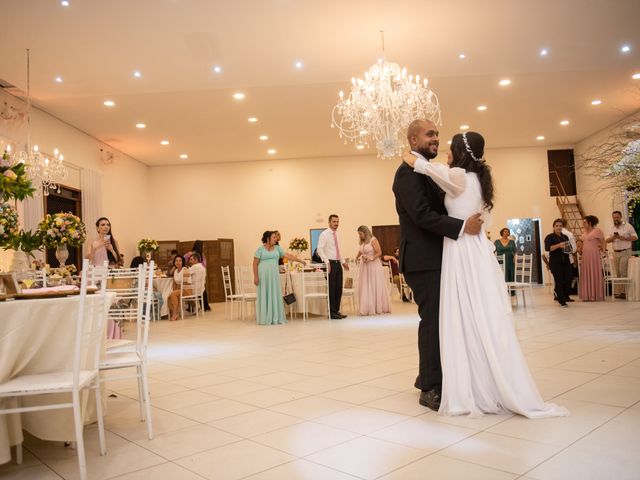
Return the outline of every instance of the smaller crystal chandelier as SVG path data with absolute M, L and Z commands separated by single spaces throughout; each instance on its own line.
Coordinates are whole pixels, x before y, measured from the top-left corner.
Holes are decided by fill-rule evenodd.
M 439 126 L 441 122 L 441 112 L 436 94 L 428 88 L 428 79 L 421 80 L 419 76 L 407 75 L 407 71 L 398 64 L 384 61 L 384 32 L 381 31 L 383 57 L 364 74 L 364 79 L 352 78 L 351 93 L 345 97 L 344 92 L 339 92 L 339 101 L 332 110 L 332 128 L 338 128 L 340 137 L 353 142 L 361 149 L 374 143 L 380 158 L 391 158 L 399 156 L 406 143 L 406 129 L 414 119 L 429 119 Z
M 27 142 L 24 148 L 11 157 L 14 163 L 20 162 L 26 164 L 26 171 L 34 186 L 37 194 L 43 193 L 47 197 L 52 189 L 60 193 L 60 187 L 57 181 L 64 180 L 67 176 L 67 170 L 63 162 L 64 157 L 56 147 L 53 156 L 40 152 L 38 145 L 31 147 L 30 138 L 31 129 L 30 118 L 31 109 L 30 94 L 30 50 L 27 48 L 27 111 L 26 115 L 27 121 Z M 8 154 L 11 150 L 8 145 L 7 152 Z

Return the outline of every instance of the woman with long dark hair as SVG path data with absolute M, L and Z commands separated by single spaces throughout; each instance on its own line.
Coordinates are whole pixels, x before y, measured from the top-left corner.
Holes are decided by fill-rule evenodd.
M 101 266 L 106 260 L 112 269 L 120 266 L 120 254 L 118 244 L 113 235 L 110 221 L 105 217 L 100 217 L 95 223 L 98 234 L 98 238 L 91 243 L 90 250 L 87 257 L 94 266 Z
M 202 264 L 206 271 L 207 263 L 203 253 L 203 241 L 199 240 L 195 240 L 193 244 L 191 251 L 187 252 L 184 256 L 185 265 L 189 265 L 189 259 L 193 253 L 197 253 L 200 259 L 198 263 Z M 211 309 L 208 301 L 208 297 L 205 284 L 205 290 L 204 288 L 203 293 L 204 311 L 211 311 Z
M 568 415 L 566 409 L 543 401 L 530 373 L 514 330 L 510 303 L 503 273 L 494 256 L 494 248 L 483 230 L 477 235 L 468 235 L 462 231 L 458 239 L 444 238 L 442 265 L 439 330 L 441 359 L 443 375 L 440 414 L 478 416 L 488 413 L 501 413 L 509 411 L 531 418 Z M 448 165 L 430 163 L 423 158 L 417 159 L 411 154 L 403 154 L 403 159 L 413 167 L 415 171 L 429 176 L 445 193 L 445 204 L 449 216 L 465 220 L 477 212 L 488 212 L 493 208 L 494 190 L 491 171 L 484 158 L 484 138 L 476 132 L 467 132 L 453 136 Z

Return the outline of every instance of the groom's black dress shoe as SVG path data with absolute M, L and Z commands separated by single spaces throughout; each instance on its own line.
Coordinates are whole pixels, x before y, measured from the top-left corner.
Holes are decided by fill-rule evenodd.
M 417 376 L 415 381 L 414 383 L 414 387 L 417 389 L 422 390 L 420 384 L 419 380 L 419 376 Z
M 348 317 L 346 316 L 348 315 L 340 314 L 338 315 L 343 319 Z
M 333 314 L 329 317 L 332 319 L 341 319 L 343 318 L 342 315 L 337 314 Z
M 440 407 L 441 399 L 441 392 L 434 389 L 425 392 L 421 392 L 419 399 L 419 404 L 427 407 L 434 411 L 438 411 Z

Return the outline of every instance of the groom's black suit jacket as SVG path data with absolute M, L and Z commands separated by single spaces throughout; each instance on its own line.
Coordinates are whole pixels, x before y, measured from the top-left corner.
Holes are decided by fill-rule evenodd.
M 428 270 L 441 270 L 443 236 L 457 239 L 464 222 L 448 216 L 444 203 L 444 193 L 430 177 L 415 173 L 412 167 L 403 162 L 396 171 L 393 186 L 393 190 L 396 200 L 396 208 L 399 218 L 401 230 L 400 261 L 400 271 L 404 273 Z

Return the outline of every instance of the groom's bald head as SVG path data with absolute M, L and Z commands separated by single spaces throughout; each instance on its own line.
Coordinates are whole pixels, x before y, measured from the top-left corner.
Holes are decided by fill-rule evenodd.
M 436 126 L 432 121 L 424 119 L 413 120 L 409 126 L 407 132 L 407 138 L 411 149 L 419 153 L 428 159 L 435 158 L 438 152 L 439 141 L 438 137 L 439 133 Z

